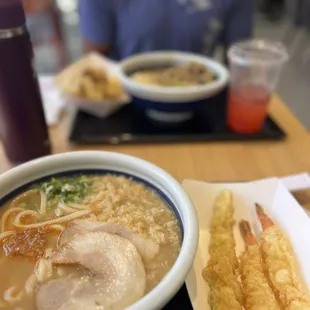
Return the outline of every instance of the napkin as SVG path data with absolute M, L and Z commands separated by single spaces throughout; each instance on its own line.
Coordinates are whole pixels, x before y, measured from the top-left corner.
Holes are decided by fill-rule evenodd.
M 42 98 L 45 117 L 46 121 L 49 126 L 57 125 L 60 119 L 60 117 L 65 105 L 65 100 L 58 89 L 53 82 L 54 78 L 53 76 L 42 76 L 44 75 L 38 77 L 41 94 Z
M 291 192 L 305 190 L 310 189 L 310 177 L 308 173 L 299 173 L 301 174 L 291 175 L 286 177 L 280 178 L 280 180 L 285 187 Z

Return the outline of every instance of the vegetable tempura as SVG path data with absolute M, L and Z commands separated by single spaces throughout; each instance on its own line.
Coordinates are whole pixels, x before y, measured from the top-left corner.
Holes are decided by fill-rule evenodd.
M 202 272 L 202 276 L 209 285 L 211 290 L 209 298 L 209 303 L 212 309 L 225 310 L 242 309 L 242 302 L 243 300 L 240 285 L 238 281 L 237 274 L 238 262 L 235 251 L 235 242 L 232 229 L 234 224 L 233 214 L 234 210 L 232 202 L 232 192 L 225 190 L 217 197 L 215 204 L 210 228 L 211 238 L 209 248 L 210 259 L 207 265 Z

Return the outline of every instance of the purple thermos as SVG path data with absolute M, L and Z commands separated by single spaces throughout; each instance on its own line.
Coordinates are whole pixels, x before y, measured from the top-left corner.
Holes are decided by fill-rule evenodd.
M 3 144 L 5 152 L 9 160 L 15 163 L 24 162 L 34 158 L 50 154 L 50 144 L 48 134 L 47 126 L 45 121 L 41 97 L 36 74 L 33 67 L 33 51 L 29 35 L 25 23 L 25 15 L 21 0 L 0 0 L 0 139 Z

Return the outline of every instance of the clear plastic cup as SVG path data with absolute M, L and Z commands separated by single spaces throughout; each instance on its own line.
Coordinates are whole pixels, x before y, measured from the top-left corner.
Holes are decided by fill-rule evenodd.
M 228 127 L 233 131 L 241 133 L 255 133 L 260 131 L 266 118 L 271 95 L 275 88 L 284 63 L 288 60 L 288 54 L 285 48 L 281 43 L 262 40 L 251 40 L 238 43 L 232 46 L 228 52 L 228 57 L 231 75 L 227 117 Z

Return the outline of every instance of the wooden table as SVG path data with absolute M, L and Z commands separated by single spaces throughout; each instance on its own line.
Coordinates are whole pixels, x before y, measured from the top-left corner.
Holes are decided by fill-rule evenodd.
M 310 138 L 308 132 L 292 114 L 278 97 L 274 97 L 270 109 L 271 114 L 279 124 L 288 134 L 287 140 L 276 142 L 213 142 L 186 144 L 176 144 L 112 146 L 75 147 L 68 145 L 67 139 L 68 133 L 68 121 L 63 120 L 59 126 L 50 129 L 50 133 L 54 151 L 55 153 L 86 149 L 91 149 L 121 152 L 143 158 L 161 167 L 166 170 L 181 181 L 185 178 L 213 181 L 227 181 L 250 180 L 273 176 L 282 176 L 303 171 L 310 170 Z M 0 172 L 7 170 L 10 166 L 4 156 L 2 149 L 0 149 Z

